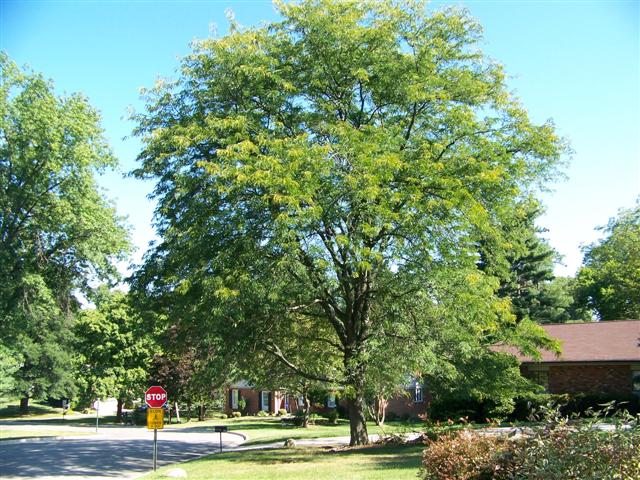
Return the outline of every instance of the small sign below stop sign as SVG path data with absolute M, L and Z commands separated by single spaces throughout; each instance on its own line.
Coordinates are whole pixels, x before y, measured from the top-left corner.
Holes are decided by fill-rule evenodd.
M 152 408 L 160 408 L 166 403 L 167 399 L 167 392 L 163 387 L 159 386 L 152 386 L 146 391 L 145 396 L 145 400 L 147 405 Z

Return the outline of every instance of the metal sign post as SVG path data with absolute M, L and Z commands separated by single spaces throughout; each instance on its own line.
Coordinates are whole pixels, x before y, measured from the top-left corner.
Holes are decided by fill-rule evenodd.
M 156 471 L 157 469 L 157 429 L 154 429 L 154 435 L 153 454 L 153 470 Z
M 226 426 L 214 426 L 214 430 L 215 432 L 219 432 L 219 445 L 220 453 L 222 453 L 222 433 L 228 431 L 228 427 Z
M 160 386 L 153 386 L 148 388 L 145 394 L 145 401 L 148 407 L 147 412 L 147 429 L 154 429 L 153 454 L 153 470 L 157 470 L 157 429 L 164 429 L 164 411 L 162 407 L 166 404 L 168 398 L 166 390 Z
M 164 428 L 164 408 L 147 408 L 147 427 L 149 430 L 154 429 L 154 436 L 152 452 L 153 462 L 153 470 L 155 471 L 157 468 L 157 431 Z
M 94 403 L 94 407 L 96 411 L 96 433 L 98 432 L 99 422 L 99 411 L 100 401 L 98 398 Z

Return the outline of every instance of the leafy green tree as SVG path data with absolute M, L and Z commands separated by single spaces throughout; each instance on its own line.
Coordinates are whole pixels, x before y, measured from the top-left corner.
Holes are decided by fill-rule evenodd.
M 283 21 L 245 30 L 232 22 L 229 36 L 201 41 L 183 63 L 179 81 L 159 84 L 147 93 L 147 112 L 138 115 L 136 133 L 144 143 L 136 176 L 156 179 L 156 220 L 161 241 L 148 256 L 133 285 L 160 305 L 189 306 L 193 313 L 187 318 L 209 336 L 226 339 L 222 347 L 242 352 L 263 350 L 303 378 L 343 386 L 348 399 L 352 446 L 369 442 L 365 422 L 367 380 L 371 362 L 388 352 L 385 336 L 395 335 L 398 341 L 395 352 L 407 360 L 397 382 L 413 372 L 435 369 L 437 355 L 452 338 L 446 330 L 461 321 L 467 330 L 462 346 L 515 337 L 540 345 L 542 329 L 528 328 L 529 339 L 523 338 L 506 301 L 496 298 L 497 281 L 477 269 L 477 244 L 482 240 L 496 244 L 494 255 L 504 255 L 506 245 L 500 228 L 515 204 L 552 175 L 564 148 L 551 123 L 535 126 L 505 86 L 503 68 L 479 52 L 480 28 L 465 12 L 452 9 L 426 15 L 423 2 L 305 0 L 298 4 L 278 5 Z M 341 359 L 336 369 L 311 371 L 287 357 L 289 344 L 309 340 L 319 343 L 318 355 Z M 290 326 L 295 323 L 309 329 L 298 341 Z M 447 298 L 463 301 L 453 309 Z
M 554 277 L 554 279 L 544 284 L 541 289 L 539 313 L 536 319 L 539 323 L 565 323 L 588 322 L 593 320 L 592 314 L 589 308 L 583 305 L 578 296 L 579 289 L 576 277 Z
M 108 149 L 99 126 L 99 116 L 80 95 L 56 97 L 52 84 L 39 75 L 21 72 L 4 54 L 0 54 L 0 341 L 6 349 L 12 350 L 14 359 L 21 355 L 20 368 L 14 373 L 15 387 L 13 393 L 20 396 L 23 410 L 27 410 L 29 398 L 68 395 L 72 394 L 71 354 L 68 349 L 72 341 L 70 328 L 72 316 L 79 307 L 74 292 L 87 291 L 89 280 L 111 280 L 117 275 L 112 261 L 123 257 L 128 247 L 127 234 L 111 205 L 100 195 L 94 178 L 97 173 L 117 163 Z
M 610 219 L 607 225 L 598 229 L 606 234 L 605 238 L 584 248 L 584 260 L 577 276 L 579 299 L 589 308 L 594 310 L 600 320 L 633 319 L 640 318 L 640 200 L 634 208 L 621 210 L 617 217 Z
M 123 404 L 127 401 L 139 398 L 145 388 L 154 348 L 153 338 L 138 314 L 131 306 L 126 294 L 119 292 L 110 293 L 102 291 L 95 309 L 86 309 L 79 313 L 74 329 L 76 340 L 75 348 L 79 356 L 77 360 L 79 377 L 83 380 L 84 396 L 87 400 L 116 397 L 117 401 L 117 420 L 121 421 Z
M 508 246 L 508 252 L 503 256 L 493 254 L 494 245 L 487 243 L 481 243 L 480 268 L 500 278 L 500 285 L 498 295 L 511 301 L 513 311 L 518 321 L 527 318 L 539 323 L 560 323 L 570 321 L 587 321 L 591 318 L 586 310 L 578 308 L 574 299 L 574 284 L 571 279 L 557 279 L 553 272 L 555 263 L 558 259 L 558 253 L 540 235 L 545 230 L 536 226 L 535 221 L 543 211 L 536 199 L 528 199 L 515 205 L 513 213 L 503 225 L 503 234 Z

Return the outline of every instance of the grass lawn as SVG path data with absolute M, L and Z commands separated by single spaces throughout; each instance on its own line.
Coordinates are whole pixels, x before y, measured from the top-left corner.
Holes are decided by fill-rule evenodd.
M 388 479 L 399 480 L 410 479 L 415 480 L 424 445 L 410 445 L 408 446 L 379 446 L 333 451 L 326 448 L 306 448 L 262 450 L 226 453 L 213 455 L 177 465 L 186 471 L 189 479 L 239 479 L 266 480 L 270 479 L 285 480 L 332 480 L 338 478 L 347 478 L 351 480 L 365 480 Z M 170 478 L 163 474 L 177 466 L 170 466 L 144 477 L 145 480 L 157 480 Z
M 11 440 L 36 437 L 43 437 L 74 436 L 83 436 L 96 434 L 92 432 L 75 432 L 65 431 L 43 430 L 15 430 L 0 428 L 0 441 L 7 440 Z
M 0 419 L 17 418 L 25 419 L 40 418 L 62 417 L 62 409 L 52 407 L 43 403 L 30 402 L 29 409 L 29 414 L 24 416 L 20 415 L 19 404 L 19 400 L 17 400 L 18 403 L 5 403 L 0 410 Z
M 202 422 L 191 422 L 183 424 L 166 425 L 165 429 L 172 429 L 189 430 L 203 432 L 214 432 L 214 425 L 227 425 L 230 431 L 245 434 L 248 438 L 245 445 L 257 445 L 275 442 L 282 442 L 289 438 L 297 440 L 327 437 L 349 436 L 349 424 L 347 420 L 339 420 L 336 425 L 326 424 L 311 425 L 307 428 L 298 427 L 284 423 L 278 418 L 248 417 L 209 420 Z M 368 424 L 368 434 L 380 434 L 403 433 L 418 430 L 424 427 L 422 423 L 408 424 L 400 422 L 392 422 L 381 428 L 372 423 Z

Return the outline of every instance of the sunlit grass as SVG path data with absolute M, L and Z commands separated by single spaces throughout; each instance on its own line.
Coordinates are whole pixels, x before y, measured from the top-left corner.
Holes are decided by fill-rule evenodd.
M 166 426 L 167 429 L 189 430 L 203 432 L 214 432 L 214 425 L 226 425 L 230 432 L 236 432 L 247 436 L 246 445 L 256 445 L 283 441 L 289 438 L 297 440 L 319 438 L 349 436 L 349 422 L 341 419 L 335 425 L 324 423 L 311 425 L 307 428 L 298 427 L 290 423 L 283 422 L 280 418 L 242 417 L 230 419 L 216 419 L 199 422 L 190 422 L 185 424 Z M 405 433 L 421 429 L 422 424 L 409 424 L 398 422 L 392 422 L 381 428 L 372 423 L 368 424 L 369 434 L 387 435 L 394 433 Z
M 217 454 L 177 465 L 188 473 L 188 479 L 239 479 L 266 480 L 270 479 L 287 480 L 326 480 L 342 478 L 353 480 L 363 480 L 392 479 L 396 480 L 415 479 L 420 464 L 423 445 L 411 445 L 407 446 L 376 446 L 365 448 L 334 450 L 323 448 L 305 448 L 262 450 Z M 169 478 L 164 474 L 176 465 L 160 469 L 156 474 L 145 476 L 145 480 L 157 480 Z

